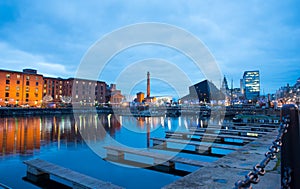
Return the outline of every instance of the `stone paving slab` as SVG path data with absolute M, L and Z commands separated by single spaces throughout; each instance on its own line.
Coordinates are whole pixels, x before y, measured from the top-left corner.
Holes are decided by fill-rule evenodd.
M 162 188 L 165 189 L 203 189 L 212 188 L 216 189 L 233 188 L 236 181 L 243 180 L 248 172 L 254 168 L 252 167 L 261 161 L 266 157 L 264 155 L 268 150 L 273 141 L 276 137 L 279 131 L 273 131 L 265 136 L 261 137 L 256 140 L 233 152 L 221 158 L 214 162 L 209 166 L 201 168 L 194 172 Z M 272 189 L 280 188 L 280 175 L 277 171 L 281 169 L 276 168 L 277 159 L 273 160 L 272 159 L 266 168 L 267 173 L 263 176 L 260 176 L 260 182 L 256 185 L 251 185 L 255 188 Z
M 212 167 L 207 168 L 203 168 L 184 177 L 167 186 L 163 187 L 163 189 L 226 189 L 230 189 L 234 188 L 234 184 L 237 180 L 245 178 L 243 176 L 249 172 L 241 169 L 233 168 L 228 168 Z M 280 188 L 280 177 L 276 174 L 271 173 L 267 173 L 261 180 L 258 185 L 252 185 L 254 189 L 275 189 Z

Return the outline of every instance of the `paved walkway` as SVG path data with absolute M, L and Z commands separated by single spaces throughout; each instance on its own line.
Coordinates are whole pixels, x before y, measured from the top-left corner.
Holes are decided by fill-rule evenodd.
M 174 182 L 162 188 L 165 189 L 206 189 L 211 188 L 215 189 L 234 188 L 235 182 L 241 179 L 244 179 L 246 174 L 253 169 L 253 166 L 260 162 L 265 157 L 264 155 L 267 151 L 272 143 L 272 141 L 276 138 L 278 131 L 276 130 L 248 144 L 232 153 L 225 156 L 216 161 L 209 166 L 201 168 L 194 172 L 186 176 L 181 178 Z M 278 170 L 281 170 L 276 165 L 277 159 L 273 160 L 272 159 L 266 168 L 267 173 L 263 176 L 260 176 L 260 182 L 255 185 L 251 185 L 255 188 L 272 189 L 280 188 L 280 174 Z

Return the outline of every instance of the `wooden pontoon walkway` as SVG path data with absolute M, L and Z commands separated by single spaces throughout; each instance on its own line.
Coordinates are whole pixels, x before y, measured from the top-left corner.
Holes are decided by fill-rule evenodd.
M 98 189 L 121 189 L 123 188 L 112 184 L 111 183 L 102 181 L 86 175 L 79 173 L 63 167 L 56 165 L 40 159 L 35 159 L 33 160 L 24 161 L 24 164 L 28 165 L 27 166 L 27 178 L 32 181 L 35 182 L 39 180 L 40 179 L 50 179 L 50 175 L 52 175 L 69 182 L 72 184 L 72 188 Z
M 214 134 L 203 132 L 180 132 L 166 131 L 166 138 L 175 136 L 176 137 L 180 137 L 184 139 L 191 139 L 192 136 L 196 136 L 202 138 L 202 137 L 206 137 L 206 139 L 210 139 L 214 140 L 219 139 L 223 142 L 227 140 L 225 139 L 234 139 L 240 141 L 246 142 L 248 141 L 252 141 L 258 138 L 256 137 L 250 137 L 240 136 L 225 134 Z M 235 142 L 234 140 L 231 141 Z
M 212 148 L 215 148 L 227 150 L 233 150 L 233 151 L 238 149 L 241 147 L 230 145 L 226 145 L 213 143 L 199 142 L 192 141 L 186 140 L 169 139 L 159 138 L 150 138 L 153 142 L 153 146 L 156 147 L 167 148 L 167 143 L 174 143 L 186 145 L 190 145 L 195 146 L 195 151 L 199 153 L 203 153 L 205 152 L 210 154 L 214 153 L 212 151 Z
M 120 161 L 124 160 L 125 156 L 124 155 L 125 153 L 130 154 L 132 154 L 144 157 L 148 157 L 153 158 L 153 165 L 158 165 L 162 164 L 170 167 L 175 168 L 175 163 L 179 163 L 188 165 L 201 167 L 208 166 L 212 163 L 198 161 L 180 157 L 176 157 L 169 155 L 157 153 L 145 150 L 140 150 L 119 146 L 106 146 L 104 147 L 107 151 L 107 159 L 119 160 Z

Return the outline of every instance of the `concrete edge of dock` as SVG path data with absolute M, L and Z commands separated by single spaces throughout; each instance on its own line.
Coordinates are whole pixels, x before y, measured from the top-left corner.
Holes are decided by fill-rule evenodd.
M 265 156 L 264 154 L 267 152 L 273 141 L 278 133 L 278 131 L 276 130 L 252 142 L 247 144 L 241 148 L 221 158 L 214 162 L 209 166 L 203 167 L 188 175 L 179 179 L 172 183 L 168 185 L 163 187 L 163 189 L 189 189 L 202 188 L 200 189 L 213 188 L 219 189 L 228 188 L 234 188 L 236 181 L 244 179 L 246 174 L 250 171 L 253 170 L 253 166 L 259 163 Z M 266 173 L 264 176 L 260 176 L 260 182 L 252 187 L 256 188 L 271 188 L 273 189 L 280 188 L 280 164 L 276 163 L 280 160 L 277 159 L 270 161 L 266 168 Z

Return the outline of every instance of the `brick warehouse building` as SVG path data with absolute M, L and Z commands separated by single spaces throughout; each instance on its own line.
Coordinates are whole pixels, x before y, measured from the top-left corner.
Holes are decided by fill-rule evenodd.
M 28 104 L 30 106 L 41 106 L 42 102 L 43 76 L 39 74 L 38 75 L 36 70 L 28 69 L 24 69 L 23 72 L 12 71 L 4 70 L 0 70 L 0 105 L 3 106 L 11 105 L 11 106 Z
M 0 106 L 19 106 L 26 105 L 38 107 L 51 102 L 57 104 L 67 101 L 64 99 L 72 99 L 72 102 L 79 103 L 85 105 L 90 104 L 88 105 L 103 103 L 107 103 L 107 97 L 111 95 L 107 89 L 106 83 L 102 81 L 96 81 L 84 79 L 71 78 L 65 79 L 60 78 L 44 77 L 40 74 L 37 74 L 37 71 L 32 69 L 24 69 L 23 72 L 12 71 L 8 70 L 0 70 Z

